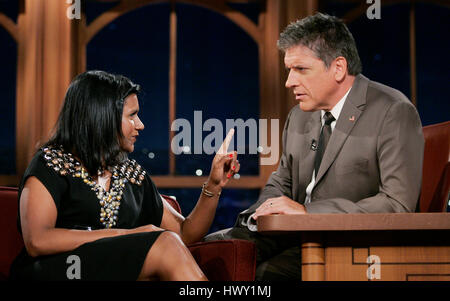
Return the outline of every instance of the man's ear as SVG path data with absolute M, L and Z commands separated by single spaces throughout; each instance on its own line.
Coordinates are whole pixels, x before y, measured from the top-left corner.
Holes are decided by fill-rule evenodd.
M 335 80 L 338 82 L 340 82 L 344 80 L 347 74 L 347 62 L 345 58 L 341 56 L 340 56 L 336 58 L 333 63 L 335 66 L 334 65 L 335 76 Z

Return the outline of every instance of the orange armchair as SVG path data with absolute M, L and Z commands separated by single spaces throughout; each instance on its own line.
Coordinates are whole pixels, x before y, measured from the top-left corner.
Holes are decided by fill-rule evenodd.
M 9 274 L 10 265 L 23 247 L 24 245 L 22 238 L 18 231 L 17 226 L 18 194 L 18 188 L 0 187 L 0 280 L 6 280 Z
M 200 242 L 187 246 L 198 264 L 209 280 L 218 281 L 251 281 L 255 279 L 256 263 L 256 249 L 254 243 L 243 240 L 234 239 L 230 240 L 226 240 L 207 242 Z M 167 202 L 181 214 L 181 209 L 178 203 L 174 198 L 164 195 L 162 195 Z
M 450 185 L 450 121 L 445 122 L 423 127 L 423 131 L 425 142 L 421 194 L 419 202 L 420 212 L 441 212 L 446 211 L 447 204 L 449 199 Z

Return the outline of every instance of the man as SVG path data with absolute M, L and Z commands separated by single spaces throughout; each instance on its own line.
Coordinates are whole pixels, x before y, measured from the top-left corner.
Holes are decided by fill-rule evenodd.
M 271 214 L 350 213 L 411 212 L 415 210 L 420 191 L 424 142 L 421 121 L 415 108 L 401 92 L 370 80 L 361 74 L 361 64 L 354 40 L 346 25 L 337 18 L 319 13 L 289 25 L 280 36 L 278 46 L 285 54 L 284 61 L 289 72 L 286 87 L 292 89 L 299 104 L 290 111 L 283 132 L 283 151 L 277 171 L 271 175 L 257 202 L 239 215 L 235 227 L 211 234 L 206 240 L 238 238 L 255 241 L 257 249 L 257 279 L 274 280 L 299 279 L 301 270 L 298 242 L 284 237 L 266 237 L 255 232 L 258 217 Z

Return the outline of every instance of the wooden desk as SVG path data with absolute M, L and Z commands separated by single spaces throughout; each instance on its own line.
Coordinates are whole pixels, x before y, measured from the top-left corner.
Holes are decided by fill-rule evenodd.
M 397 213 L 395 214 L 317 214 L 295 215 L 272 215 L 258 218 L 258 232 L 267 235 L 274 235 L 293 234 L 297 235 L 301 245 L 302 279 L 319 281 L 324 280 L 337 281 L 341 280 L 362 281 L 380 280 L 385 281 L 450 281 L 450 213 Z

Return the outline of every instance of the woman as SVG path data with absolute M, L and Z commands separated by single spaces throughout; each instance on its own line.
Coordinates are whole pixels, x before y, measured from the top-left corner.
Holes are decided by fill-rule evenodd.
M 84 280 L 207 280 L 185 245 L 200 240 L 207 232 L 212 222 L 220 193 L 230 178 L 240 168 L 236 153 L 218 152 L 213 160 L 210 176 L 204 185 L 196 206 L 188 217 L 181 216 L 161 197 L 149 176 L 139 164 L 127 158 L 127 154 L 132 152 L 138 135 L 145 128 L 138 116 L 139 108 L 138 95 L 140 87 L 124 77 L 100 71 L 88 71 L 76 77 L 69 87 L 54 135 L 34 156 L 24 175 L 19 188 L 19 228 L 23 236 L 25 247 L 11 267 L 12 279 L 24 279 L 64 280 L 68 278 L 71 259 L 78 258 L 80 272 L 77 278 Z M 221 149 L 226 150 L 232 135 L 231 131 Z

